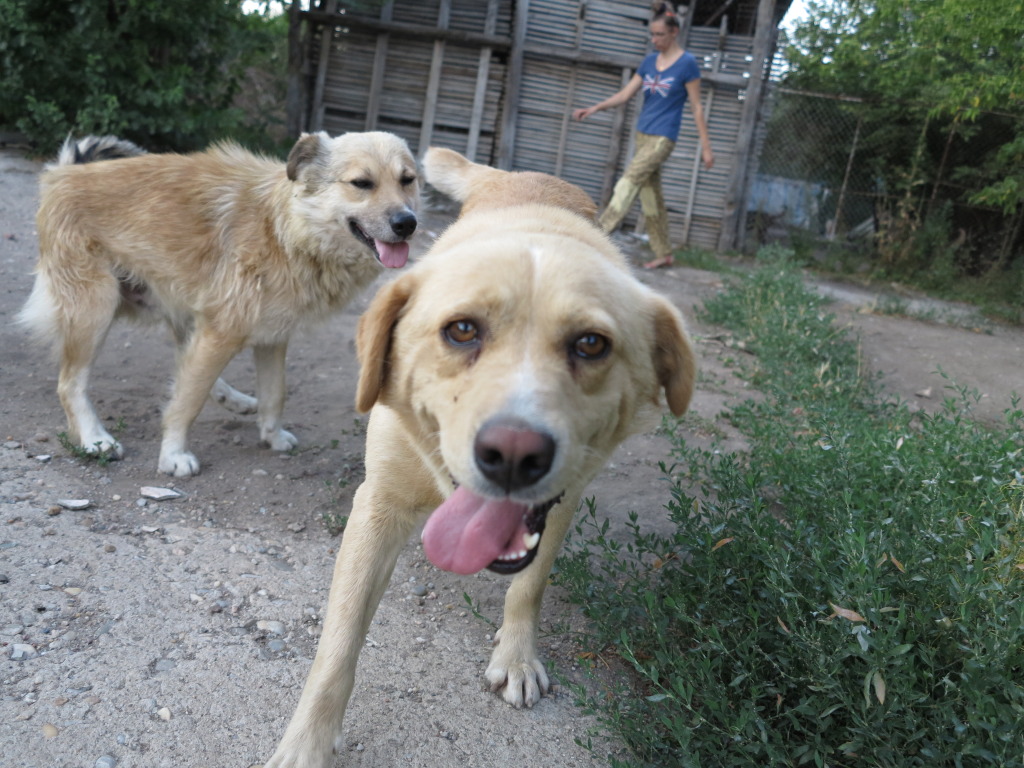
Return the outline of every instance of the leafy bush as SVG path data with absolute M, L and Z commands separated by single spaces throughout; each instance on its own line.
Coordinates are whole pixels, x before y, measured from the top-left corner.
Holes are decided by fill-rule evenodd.
M 975 395 L 952 387 L 942 412 L 927 416 L 885 399 L 859 372 L 856 351 L 783 258 L 770 264 L 706 304 L 706 319 L 732 329 L 757 356 L 748 374 L 766 396 L 737 406 L 731 418 L 750 438 L 750 455 L 724 454 L 688 446 L 680 423 L 671 422 L 674 464 L 662 466 L 672 486 L 668 509 L 677 530 L 669 537 L 644 533 L 634 516 L 632 539 L 624 545 L 609 538 L 592 505 L 577 529 L 577 551 L 560 563 L 560 580 L 594 623 L 587 650 L 624 658 L 634 675 L 613 691 L 578 692 L 588 707 L 630 747 L 632 759 L 614 761 L 615 766 L 1023 766 L 1024 754 L 1024 414 L 1014 401 L 1003 427 L 990 430 L 969 418 Z
M 284 36 L 281 22 L 274 23 L 259 14 L 246 15 L 241 12 L 242 0 L 116 0 L 100 3 L 39 3 L 28 0 L 0 0 L 0 126 L 25 133 L 42 153 L 52 153 L 68 133 L 114 133 L 136 141 L 148 148 L 193 149 L 241 130 L 246 119 L 233 104 L 248 63 L 274 49 Z

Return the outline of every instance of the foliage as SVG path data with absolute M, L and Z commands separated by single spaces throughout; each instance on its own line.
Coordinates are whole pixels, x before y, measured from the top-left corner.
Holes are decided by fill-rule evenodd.
M 625 545 L 610 538 L 592 507 L 578 528 L 577 552 L 560 562 L 560 580 L 594 623 L 584 651 L 624 658 L 635 676 L 613 691 L 577 692 L 600 720 L 626 742 L 633 756 L 615 766 L 1023 766 L 1024 756 L 1024 411 L 1011 407 L 1004 427 L 987 428 L 969 418 L 975 395 L 952 387 L 944 409 L 933 415 L 916 414 L 900 403 L 885 400 L 859 372 L 856 350 L 784 260 L 774 261 L 707 304 L 706 319 L 730 328 L 757 357 L 746 374 L 765 394 L 734 409 L 732 419 L 751 441 L 749 456 L 689 447 L 678 423 L 672 423 L 675 463 L 664 467 L 672 492 L 667 507 L 676 531 L 668 537 L 645 533 L 634 516 L 632 538 Z
M 875 180 L 884 261 L 904 277 L 928 270 L 932 264 L 906 261 L 907 252 L 925 250 L 923 230 L 944 202 L 956 206 L 943 214 L 950 222 L 949 242 L 963 241 L 954 265 L 961 276 L 1004 271 L 1024 256 L 1024 180 L 1021 159 L 1024 142 L 1024 89 L 1020 75 L 1024 68 L 1024 51 L 1020 30 L 1024 28 L 1024 2 L 1000 0 L 810 0 L 808 16 L 796 26 L 785 52 L 787 63 L 786 85 L 801 89 L 862 98 L 860 105 L 842 107 L 862 121 L 856 166 Z M 816 126 L 807 126 L 810 137 L 821 132 Z M 827 144 L 820 159 L 830 159 Z
M 257 14 L 242 14 L 242 0 L 113 0 L 101 3 L 35 3 L 28 0 L 0 0 L 0 121 L 0 126 L 21 131 L 44 153 L 52 153 L 68 133 L 115 133 L 154 149 L 193 149 L 242 129 L 245 115 L 233 105 L 247 66 L 272 51 L 279 53 L 284 33 L 282 22 Z
M 997 0 L 809 0 L 807 17 L 794 29 L 794 44 L 787 53 L 795 81 L 810 89 L 870 98 L 882 96 L 898 102 L 928 104 L 936 113 L 963 114 L 970 121 L 982 111 L 999 111 L 1024 105 L 1024 90 L 1019 75 L 1024 59 L 1019 30 L 1024 29 L 1024 3 Z

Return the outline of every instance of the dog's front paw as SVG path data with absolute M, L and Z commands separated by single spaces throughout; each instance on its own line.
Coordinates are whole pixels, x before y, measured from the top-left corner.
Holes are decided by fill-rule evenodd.
M 273 450 L 280 451 L 286 451 L 298 446 L 298 439 L 291 433 L 283 429 L 276 429 L 265 433 L 261 435 L 262 440 Z
M 107 459 L 119 459 L 123 457 L 124 453 L 123 446 L 107 432 L 102 430 L 92 434 L 83 436 L 80 442 L 80 446 L 82 450 L 92 456 L 103 457 Z
M 200 465 L 196 457 L 191 452 L 180 450 L 162 452 L 159 459 L 158 468 L 160 472 L 178 477 L 189 477 L 199 474 Z
M 502 698 L 509 704 L 517 708 L 534 706 L 550 688 L 549 678 L 543 664 L 537 655 L 532 642 L 515 642 L 503 637 L 500 629 L 496 639 L 497 644 L 485 674 L 492 692 L 501 692 Z
M 264 764 L 263 768 L 329 768 L 333 765 L 336 746 L 327 739 L 311 736 L 307 739 L 297 740 L 291 739 L 286 735 L 269 761 Z

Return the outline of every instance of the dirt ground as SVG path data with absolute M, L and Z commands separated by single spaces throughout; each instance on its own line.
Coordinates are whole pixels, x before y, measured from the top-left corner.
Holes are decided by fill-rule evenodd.
M 39 165 L 13 150 L 0 150 L 0 601 L 0 755 L 11 768 L 255 766 L 270 756 L 290 717 L 313 655 L 338 540 L 327 525 L 345 514 L 360 477 L 364 419 L 354 411 L 354 324 L 372 291 L 332 322 L 296 336 L 289 351 L 287 425 L 302 441 L 294 455 L 261 449 L 253 420 L 207 405 L 194 427 L 193 444 L 204 468 L 198 477 L 179 481 L 156 473 L 161 408 L 171 377 L 173 349 L 164 329 L 115 326 L 96 369 L 91 389 L 100 415 L 119 428 L 126 458 L 106 466 L 73 458 L 58 442 L 65 421 L 55 393 L 56 370 L 48 355 L 14 325 L 14 316 L 29 291 L 37 246 L 34 223 Z M 514 711 L 482 687 L 493 627 L 468 610 L 465 593 L 480 614 L 499 624 L 506 580 L 490 574 L 461 578 L 428 565 L 415 536 L 403 552 L 362 653 L 338 765 L 472 768 L 497 765 L 592 766 L 606 763 L 576 744 L 595 724 L 576 710 L 564 685 L 530 711 Z M 935 369 L 982 392 L 979 416 L 996 420 L 1013 390 L 1024 391 L 1024 333 L 1019 329 L 917 321 L 873 314 L 878 295 L 839 284 L 822 284 L 840 321 L 861 335 L 865 364 L 882 372 L 887 387 L 917 408 L 940 404 L 944 383 Z M 746 393 L 723 360 L 737 353 L 724 346 L 721 332 L 695 322 L 692 309 L 722 286 L 717 274 L 681 268 L 640 276 L 676 301 L 691 320 L 703 367 L 692 420 L 695 441 L 721 430 L 729 447 L 741 444 L 718 414 Z M 657 466 L 666 456 L 667 441 L 653 432 L 628 440 L 590 489 L 619 532 L 631 509 L 652 527 L 663 526 L 666 488 Z M 550 589 L 542 618 L 541 652 L 568 680 L 582 680 L 568 628 L 580 621 L 556 589 Z M 229 367 L 227 379 L 249 390 L 255 376 L 248 354 Z M 446 218 L 439 212 L 426 216 L 416 240 L 421 251 Z M 183 495 L 172 502 L 143 499 L 144 486 L 174 487 Z M 88 500 L 85 510 L 63 509 L 58 500 Z

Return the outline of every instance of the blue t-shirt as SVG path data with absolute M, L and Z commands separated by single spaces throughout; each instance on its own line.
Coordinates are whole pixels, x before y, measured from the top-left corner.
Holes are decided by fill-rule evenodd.
M 683 109 L 687 100 L 686 83 L 700 78 L 700 68 L 692 54 L 685 52 L 670 66 L 660 73 L 656 67 L 657 53 L 650 53 L 643 61 L 637 71 L 642 80 L 643 105 L 638 119 L 637 130 L 643 133 L 667 137 L 673 142 L 677 140 L 681 125 Z

